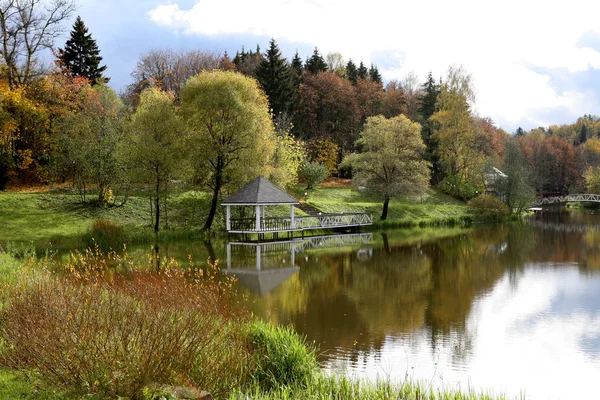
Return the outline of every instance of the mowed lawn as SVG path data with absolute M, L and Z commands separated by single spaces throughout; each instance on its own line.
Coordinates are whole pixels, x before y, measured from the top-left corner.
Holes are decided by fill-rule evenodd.
M 391 200 L 388 213 L 388 220 L 417 223 L 426 223 L 462 217 L 467 214 L 468 208 L 466 204 L 451 197 L 430 189 L 421 196 Z M 383 207 L 382 199 L 367 190 L 360 191 L 352 188 L 340 188 L 321 187 L 308 191 L 308 203 L 324 212 L 331 213 L 342 212 L 346 213 L 353 212 L 369 212 L 373 214 L 375 222 L 379 220 Z
M 0 241 L 30 241 L 37 242 L 57 237 L 68 237 L 80 235 L 89 230 L 94 221 L 101 219 L 111 220 L 123 225 L 141 226 L 145 223 L 149 225 L 149 200 L 138 198 L 130 198 L 124 207 L 99 207 L 95 204 L 81 203 L 78 194 L 62 193 L 34 193 L 0 192 Z

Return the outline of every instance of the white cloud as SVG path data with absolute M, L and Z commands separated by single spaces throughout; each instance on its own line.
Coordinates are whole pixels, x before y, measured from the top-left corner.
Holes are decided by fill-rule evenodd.
M 191 35 L 252 34 L 318 46 L 322 52 L 339 51 L 345 56 L 370 63 L 377 54 L 390 54 L 380 69 L 386 79 L 400 78 L 410 71 L 416 71 L 422 79 L 430 69 L 438 76 L 443 75 L 450 64 L 461 64 L 474 75 L 478 94 L 477 112 L 488 115 L 503 126 L 513 130 L 518 121 L 536 121 L 538 112 L 558 107 L 567 108 L 572 115 L 583 114 L 576 107 L 583 101 L 561 93 L 553 87 L 549 76 L 534 72 L 534 69 L 563 69 L 572 73 L 600 67 L 600 53 L 592 48 L 577 46 L 583 33 L 599 33 L 596 17 L 600 9 L 600 3 L 583 0 L 572 0 L 568 4 L 538 0 L 509 0 L 495 3 L 472 0 L 459 0 L 452 2 L 441 0 L 403 2 L 379 0 L 363 3 L 335 0 L 198 0 L 192 8 L 184 10 L 176 3 L 156 7 L 147 14 L 155 23 Z M 584 96 L 584 102 L 597 104 L 594 93 L 586 92 L 574 96 Z

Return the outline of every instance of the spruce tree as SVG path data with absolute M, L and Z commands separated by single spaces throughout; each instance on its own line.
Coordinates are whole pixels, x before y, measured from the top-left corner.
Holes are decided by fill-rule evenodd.
M 327 72 L 327 65 L 323 57 L 319 53 L 317 48 L 315 47 L 313 54 L 306 62 L 305 67 L 306 71 L 316 75 L 321 72 Z
M 294 85 L 294 77 L 291 69 L 288 64 L 286 59 L 282 57 L 281 53 L 274 39 L 271 39 L 270 46 L 256 71 L 256 76 L 267 96 L 274 116 L 278 116 L 281 113 L 289 113 L 296 96 Z
M 357 73 L 358 79 L 368 79 L 368 69 L 365 67 L 363 62 L 361 60 Z
M 372 63 L 370 68 L 369 71 L 369 76 L 370 80 L 377 83 L 382 84 L 382 77 L 378 70 L 376 66 Z
M 73 26 L 70 38 L 66 43 L 64 49 L 59 49 L 59 58 L 62 63 L 63 67 L 67 68 L 72 75 L 85 77 L 89 79 L 93 85 L 98 82 L 106 83 L 110 79 L 103 76 L 103 72 L 106 70 L 106 66 L 100 66 L 102 58 L 98 47 L 81 18 L 78 16 Z
M 426 82 L 422 85 L 422 89 L 423 95 L 419 96 L 419 104 L 420 102 L 419 112 L 424 120 L 428 120 L 435 112 L 436 110 L 435 108 L 438 96 L 440 92 L 440 88 L 441 84 L 439 85 L 436 83 L 431 72 L 429 72 Z
M 440 93 L 441 80 L 439 86 L 435 81 L 431 72 L 429 72 L 426 82 L 422 85 L 421 90 L 424 94 L 419 97 L 419 111 L 422 121 L 422 137 L 423 141 L 426 146 L 425 157 L 432 165 L 432 171 L 430 183 L 435 186 L 443 179 L 443 170 L 440 164 L 438 151 L 439 145 L 437 138 L 433 136 L 433 124 L 429 119 L 436 111 L 436 107 L 437 99 Z
M 302 77 L 304 73 L 304 65 L 298 53 L 298 51 L 296 51 L 291 63 L 291 69 L 293 74 L 294 80 L 294 84 L 296 88 L 297 89 L 302 80 Z
M 346 67 L 346 74 L 347 78 L 353 85 L 357 85 L 358 75 L 358 70 L 356 64 L 350 59 L 347 64 Z

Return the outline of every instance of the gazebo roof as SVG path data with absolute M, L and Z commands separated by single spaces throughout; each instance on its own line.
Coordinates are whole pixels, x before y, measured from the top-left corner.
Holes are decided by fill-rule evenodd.
M 230 196 L 221 203 L 224 205 L 264 205 L 287 204 L 299 204 L 299 201 L 263 177 L 258 177 L 235 193 Z

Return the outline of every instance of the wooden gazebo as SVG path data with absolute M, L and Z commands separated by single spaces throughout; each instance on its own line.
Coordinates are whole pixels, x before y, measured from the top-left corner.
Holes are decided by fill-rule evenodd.
M 281 232 L 287 232 L 295 230 L 295 223 L 294 206 L 299 204 L 299 201 L 263 177 L 258 177 L 222 202 L 222 205 L 226 207 L 226 223 L 227 231 L 231 233 Z M 265 218 L 265 206 L 290 205 L 290 213 L 289 217 L 275 217 Z M 231 218 L 231 206 L 251 206 L 255 207 L 255 218 Z
M 350 228 L 372 225 L 372 215 L 368 213 L 319 213 L 305 216 L 295 217 L 294 206 L 300 204 L 298 200 L 263 177 L 258 177 L 222 202 L 222 205 L 226 207 L 226 228 L 229 233 L 236 233 L 249 234 L 256 233 L 260 235 L 266 233 L 273 233 L 275 238 L 276 233 L 285 232 L 290 233 L 299 231 L 319 229 Z M 231 206 L 250 206 L 255 207 L 255 216 L 250 218 L 231 218 Z M 265 206 L 290 205 L 290 211 L 289 216 L 277 217 L 265 217 Z

